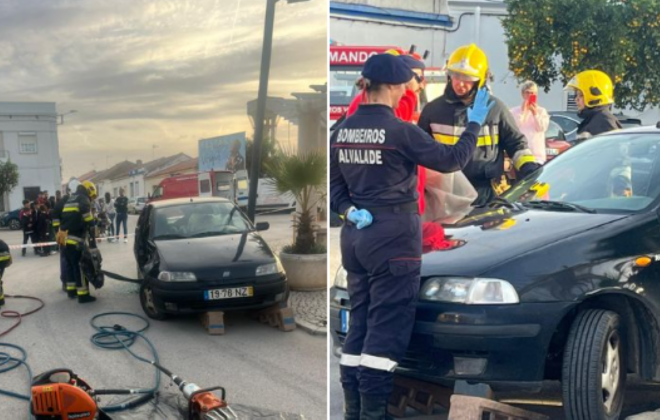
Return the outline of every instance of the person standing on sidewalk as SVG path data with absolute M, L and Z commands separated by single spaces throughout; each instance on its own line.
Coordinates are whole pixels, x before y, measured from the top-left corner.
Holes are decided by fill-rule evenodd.
M 105 211 L 107 215 L 109 220 L 109 224 L 108 241 L 111 242 L 119 239 L 113 237 L 116 235 L 115 230 L 115 225 L 114 227 L 116 217 L 115 200 L 113 200 L 111 195 L 108 191 L 105 194 Z
M 115 200 L 114 206 L 116 210 L 116 230 L 117 242 L 119 242 L 120 228 L 123 222 L 124 232 L 124 243 L 128 243 L 127 234 L 127 229 L 128 207 L 128 198 L 124 196 L 124 190 L 120 188 L 119 192 L 120 196 Z
M 538 87 L 535 82 L 528 80 L 523 83 L 521 87 L 521 92 L 523 101 L 521 106 L 516 106 L 510 110 L 520 131 L 524 134 L 527 140 L 529 148 L 534 156 L 537 163 L 543 164 L 547 161 L 545 133 L 549 126 L 550 118 L 545 108 L 538 105 L 537 101 Z
M 20 218 L 23 231 L 23 246 L 27 245 L 29 238 L 33 245 L 37 243 L 36 233 L 36 215 L 32 208 L 34 203 L 27 202 L 25 207 L 22 211 Z M 25 246 L 22 250 L 22 256 L 26 256 L 27 249 Z M 34 253 L 37 254 L 37 248 L 33 248 Z
M 368 103 L 359 106 L 357 112 L 342 123 L 331 136 L 330 179 L 331 209 L 347 219 L 341 233 L 342 263 L 348 274 L 348 290 L 352 305 L 349 331 L 344 344 L 340 364 L 345 403 L 344 420 L 383 420 L 387 418 L 388 400 L 393 388 L 393 374 L 409 343 L 414 323 L 416 299 L 419 291 L 422 247 L 422 234 L 417 188 L 418 164 L 442 172 L 459 171 L 470 161 L 476 147 L 478 133 L 490 109 L 488 92 L 484 89 L 479 91 L 468 113 L 466 128 L 454 146 L 448 146 L 436 141 L 418 127 L 397 118 L 394 111 L 405 91 L 405 86 L 413 77 L 413 70 L 396 56 L 381 53 L 367 59 L 363 72 Z

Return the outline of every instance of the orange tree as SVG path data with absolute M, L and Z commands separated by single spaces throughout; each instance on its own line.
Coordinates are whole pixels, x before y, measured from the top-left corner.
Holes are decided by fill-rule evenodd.
M 507 0 L 508 14 L 502 21 L 508 47 L 510 69 L 518 80 L 532 79 L 547 92 L 553 82 L 558 81 L 565 85 L 575 73 L 589 69 L 599 69 L 609 74 L 615 84 L 615 103 L 619 108 L 628 106 L 641 110 L 647 107 L 660 105 L 660 46 L 660 0 Z

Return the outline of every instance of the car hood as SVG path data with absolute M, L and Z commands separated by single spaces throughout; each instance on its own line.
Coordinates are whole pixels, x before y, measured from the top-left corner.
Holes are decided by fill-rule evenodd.
M 261 236 L 253 232 L 249 233 L 225 235 L 191 239 L 169 240 L 159 240 L 155 241 L 158 250 L 160 270 L 193 272 L 199 281 L 211 281 L 232 279 L 251 278 L 255 277 L 255 269 L 258 265 L 276 262 L 271 250 Z
M 448 227 L 445 232 L 447 237 L 458 242 L 458 246 L 448 250 L 430 252 L 423 255 L 422 276 L 450 275 L 471 277 L 481 275 L 490 269 L 517 257 L 556 242 L 567 240 L 578 234 L 625 217 L 625 215 L 607 214 L 594 214 L 539 210 L 530 210 L 513 211 L 504 208 L 491 210 L 481 215 L 462 220 L 460 226 Z

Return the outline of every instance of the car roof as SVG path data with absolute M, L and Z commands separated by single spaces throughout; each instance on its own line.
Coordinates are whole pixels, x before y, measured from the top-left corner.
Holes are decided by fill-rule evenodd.
M 185 204 L 208 203 L 232 203 L 231 201 L 225 198 L 217 197 L 190 197 L 188 198 L 183 198 L 169 199 L 160 201 L 156 201 L 148 204 L 156 208 L 160 208 L 172 206 Z

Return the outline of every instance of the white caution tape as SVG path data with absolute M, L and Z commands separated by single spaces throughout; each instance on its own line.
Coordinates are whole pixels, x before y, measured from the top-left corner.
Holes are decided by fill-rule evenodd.
M 40 242 L 42 243 L 37 243 L 21 245 L 9 245 L 10 250 L 16 249 L 20 249 L 39 248 L 52 246 L 57 245 L 57 242 Z M 120 239 L 124 237 L 120 235 L 116 236 L 102 237 L 96 238 L 96 242 L 100 242 L 107 241 L 111 239 Z M 127 234 L 126 237 L 130 237 L 135 236 L 135 234 Z

